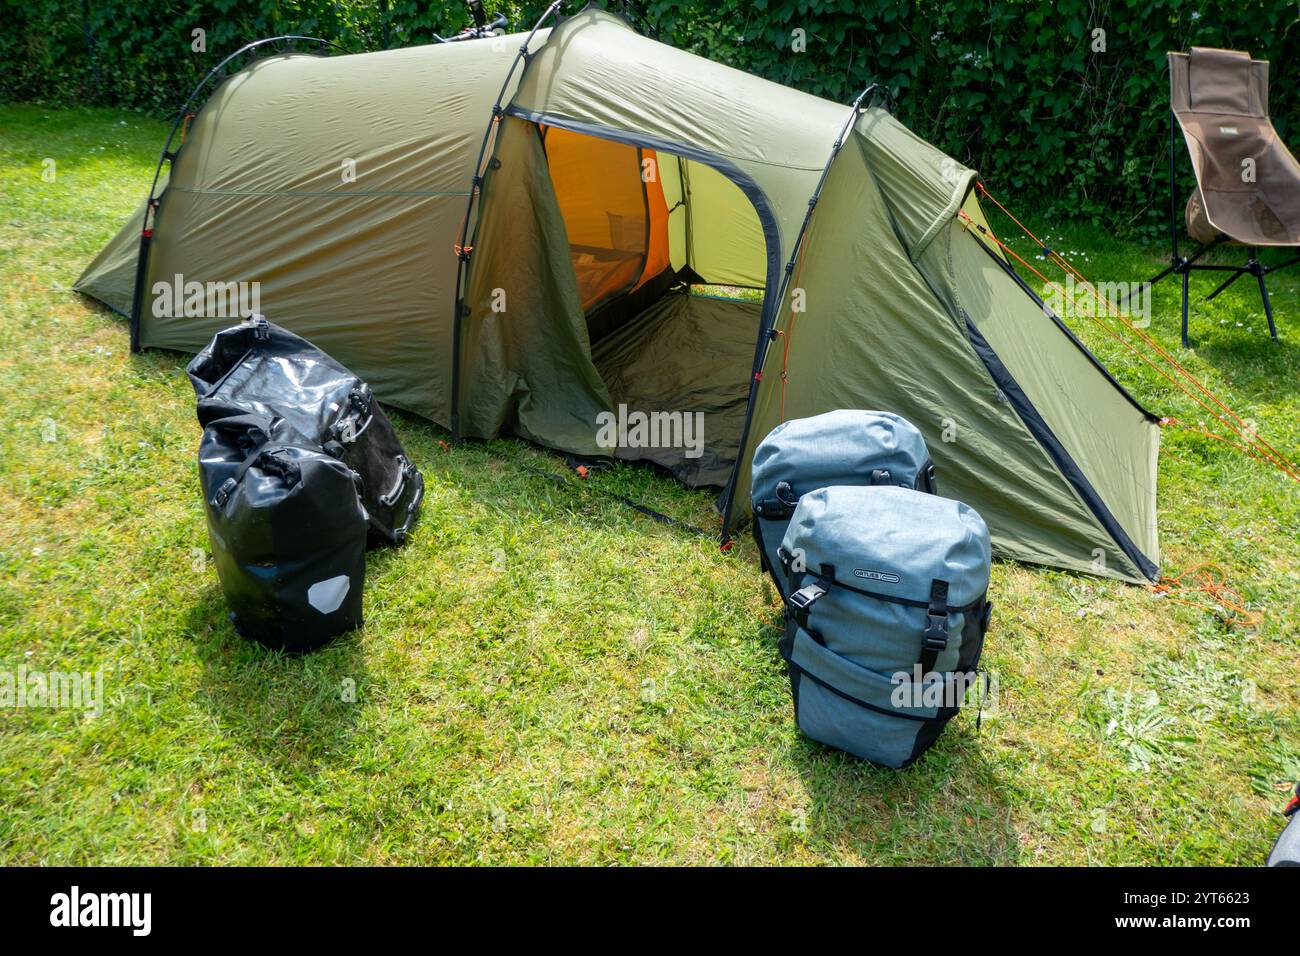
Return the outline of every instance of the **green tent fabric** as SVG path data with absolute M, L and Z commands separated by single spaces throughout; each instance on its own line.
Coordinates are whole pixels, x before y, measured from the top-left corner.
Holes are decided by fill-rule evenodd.
M 967 226 L 986 223 L 973 190 L 975 173 L 920 139 L 880 108 L 852 110 L 657 43 L 603 10 L 588 8 L 536 34 L 494 117 L 492 107 L 525 36 L 348 56 L 283 55 L 262 60 L 223 82 L 200 111 L 173 163 L 156 216 L 138 322 L 140 345 L 196 351 L 230 318 L 158 309 L 158 290 L 184 283 L 259 282 L 261 312 L 331 352 L 370 381 L 381 399 L 449 427 L 454 403 L 461 437 L 490 437 L 506 431 L 566 452 L 652 461 L 691 485 L 717 485 L 727 533 L 748 520 L 749 464 L 758 441 L 781 420 L 843 407 L 886 409 L 908 417 L 923 431 L 937 463 L 941 493 L 967 501 L 983 515 L 1002 556 L 1132 581 L 1157 577 L 1156 473 L 1159 427 L 1021 281 L 997 249 Z M 702 415 L 703 454 L 661 445 L 609 448 L 600 427 L 628 409 Z M 142 221 L 137 214 L 89 267 L 75 288 L 130 314 Z M 452 395 L 459 232 L 473 181 L 479 183 L 468 236 L 459 328 L 459 395 Z M 701 284 L 750 288 L 749 301 L 696 295 Z M 590 175 L 552 178 L 562 158 Z M 585 311 L 582 290 L 614 285 Z M 491 131 L 485 166 L 474 167 L 486 129 Z M 581 221 L 582 243 L 567 234 Z
M 140 345 L 196 352 L 230 320 L 225 316 L 155 316 L 150 292 L 158 282 L 259 282 L 262 312 L 352 366 L 386 402 L 445 423 L 449 413 L 452 309 L 456 260 L 451 248 L 465 208 L 473 162 L 497 92 L 517 52 L 521 38 L 502 38 L 339 57 L 293 54 L 264 57 L 220 84 L 195 116 L 170 172 L 155 221 L 140 334 Z M 73 286 L 125 314 L 130 311 L 143 207 Z
M 592 352 L 602 377 L 609 385 L 612 401 L 629 409 L 665 407 L 703 416 L 708 428 L 699 456 L 686 456 L 672 448 L 618 448 L 615 453 L 623 459 L 653 461 L 688 484 L 725 486 L 739 455 L 739 441 L 747 408 L 749 370 L 761 311 L 759 304 L 697 295 L 669 294 L 598 344 Z M 682 342 L 700 343 L 689 349 L 682 348 Z

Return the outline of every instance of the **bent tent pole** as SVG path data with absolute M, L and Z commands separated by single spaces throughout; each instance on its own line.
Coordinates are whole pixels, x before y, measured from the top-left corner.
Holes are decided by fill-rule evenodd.
M 758 386 L 770 347 L 775 338 L 776 309 L 783 300 L 793 276 L 796 261 L 803 243 L 820 195 L 828 178 L 830 169 L 857 121 L 863 100 L 874 92 L 883 93 L 889 112 L 896 106 L 892 93 L 887 86 L 871 82 L 852 102 L 849 115 L 834 142 L 829 156 L 810 198 L 779 284 L 775 292 L 776 303 L 768 320 L 760 329 L 756 346 L 745 418 L 740 438 L 739 454 L 726 487 L 722 505 L 722 538 L 724 542 L 728 539 L 731 513 L 736 485 L 737 471 L 741 466 L 751 427 L 756 403 Z
M 531 56 L 529 49 L 530 43 L 544 22 L 559 10 L 564 0 L 554 0 L 538 19 L 520 47 L 508 71 L 492 107 L 491 116 L 480 146 L 468 195 L 465 213 L 454 249 L 458 259 L 454 299 L 454 313 L 452 327 L 452 363 L 450 424 L 453 441 L 460 441 L 459 409 L 462 321 L 468 310 L 462 299 L 472 246 L 469 242 L 469 232 L 475 201 L 485 179 L 484 159 L 494 131 L 504 114 L 502 104 L 515 72 L 522 60 L 526 65 Z
M 329 47 L 347 52 L 337 43 L 322 38 L 303 35 L 279 35 L 258 40 L 247 44 L 227 56 L 209 71 L 196 85 L 177 112 L 156 167 L 144 212 L 130 317 L 130 348 L 133 353 L 140 351 L 140 322 L 145 283 L 147 278 L 149 248 L 159 205 L 158 185 L 164 161 L 169 164 L 169 173 L 180 149 L 172 150 L 172 144 L 186 117 L 193 117 L 188 111 L 191 105 L 208 84 L 231 62 L 241 56 L 269 44 L 280 43 L 292 44 L 299 41 L 317 44 L 322 50 Z

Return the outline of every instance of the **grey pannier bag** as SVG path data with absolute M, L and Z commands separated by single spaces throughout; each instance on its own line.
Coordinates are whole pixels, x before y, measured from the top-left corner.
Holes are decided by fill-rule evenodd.
M 963 503 L 899 487 L 828 487 L 802 495 L 780 549 L 792 591 L 786 601 L 787 626 L 779 648 L 788 665 L 797 723 L 809 737 L 875 763 L 897 768 L 908 765 L 933 744 L 946 722 L 957 713 L 967 688 L 974 683 L 991 607 L 987 600 L 991 555 L 988 529 L 978 513 Z
M 756 448 L 752 466 L 753 532 L 763 561 L 783 598 L 788 594 L 787 579 L 776 555 L 801 494 L 829 486 L 896 485 L 935 493 L 934 467 L 920 431 L 906 419 L 888 412 L 842 409 L 807 418 L 790 420 L 775 427 Z

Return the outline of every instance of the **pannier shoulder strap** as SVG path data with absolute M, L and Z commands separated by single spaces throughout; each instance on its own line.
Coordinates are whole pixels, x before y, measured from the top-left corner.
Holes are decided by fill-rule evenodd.
M 240 464 L 232 476 L 227 478 L 212 496 L 211 503 L 218 510 L 223 508 L 251 467 L 258 467 L 267 473 L 279 477 L 289 489 L 301 481 L 301 469 L 296 461 L 284 454 L 284 449 L 279 447 L 258 447 L 251 451 Z
M 771 520 L 781 520 L 791 518 L 800 496 L 794 493 L 789 481 L 779 481 L 775 487 L 773 497 L 760 499 L 754 503 L 754 510 L 758 516 Z M 869 483 L 873 486 L 886 486 L 896 484 L 891 471 L 887 469 L 872 469 Z M 915 484 L 920 485 L 927 476 L 933 486 L 933 464 L 929 463 L 927 471 L 923 469 L 917 476 Z M 900 486 L 906 487 L 905 483 L 899 482 Z

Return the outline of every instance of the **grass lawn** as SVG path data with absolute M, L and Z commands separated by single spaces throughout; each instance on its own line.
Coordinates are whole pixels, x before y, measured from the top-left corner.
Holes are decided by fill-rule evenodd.
M 750 863 L 1261 864 L 1280 827 L 1287 789 L 1300 775 L 1300 486 L 1220 443 L 1166 428 L 1161 459 L 1160 527 L 1167 575 L 1213 560 L 1263 620 L 1251 628 L 1224 624 L 1204 593 L 1177 604 L 1137 586 L 999 562 L 990 589 L 997 608 L 983 663 L 1000 679 L 996 714 L 963 711 L 928 755 L 904 773 L 871 768 L 804 740 L 796 730 L 776 644 L 779 616 L 747 538 L 727 555 L 710 542 L 645 518 L 607 496 L 618 492 L 700 525 L 713 521 L 710 495 L 628 465 L 565 481 L 558 457 L 512 439 L 447 448 L 441 428 L 399 413 L 393 418 L 429 487 L 423 514 L 406 549 L 369 556 L 365 629 L 307 658 L 281 658 L 234 635 L 208 552 L 195 457 L 199 434 L 180 353 L 129 354 L 125 321 L 69 290 L 79 273 L 143 197 L 166 127 L 132 112 L 0 107 L 0 670 L 104 671 L 104 713 L 28 707 L 0 710 L 0 863 Z M 1300 459 L 1300 268 L 1272 282 L 1283 343 L 1268 340 L 1258 296 L 1247 280 L 1193 314 L 1194 351 L 1177 348 L 1177 285 L 1156 287 L 1153 334 L 1288 457 Z M 1166 253 L 1029 216 L 1089 277 L 1111 281 L 1145 279 Z M 1076 331 L 1149 408 L 1195 422 L 1196 408 L 1084 318 Z M 41 178 L 45 158 L 58 164 L 54 183 Z

